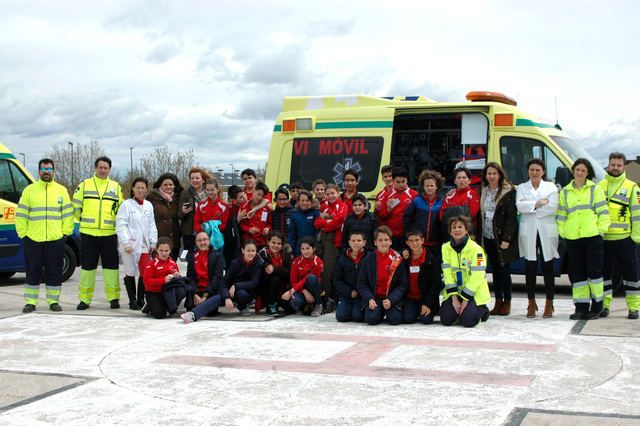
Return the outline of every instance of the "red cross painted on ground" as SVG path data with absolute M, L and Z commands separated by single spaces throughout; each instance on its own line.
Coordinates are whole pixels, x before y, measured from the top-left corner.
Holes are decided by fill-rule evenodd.
M 275 371 L 389 379 L 401 379 L 524 387 L 529 386 L 535 377 L 531 375 L 486 373 L 471 371 L 455 371 L 392 367 L 371 366 L 377 359 L 394 349 L 402 345 L 445 347 L 465 349 L 487 349 L 499 351 L 551 352 L 558 350 L 556 344 L 539 344 L 487 341 L 432 339 L 396 337 L 305 333 L 291 333 L 248 331 L 241 331 L 229 337 L 290 339 L 316 342 L 320 341 L 351 342 L 355 344 L 320 362 L 311 362 L 268 360 L 211 356 L 178 355 L 161 358 L 155 362 L 167 364 L 192 365 L 225 368 L 267 371 Z

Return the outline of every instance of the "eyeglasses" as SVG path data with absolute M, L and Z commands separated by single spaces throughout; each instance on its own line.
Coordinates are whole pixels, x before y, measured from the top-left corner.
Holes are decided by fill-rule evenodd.
M 40 170 L 42 172 L 53 172 L 54 170 L 54 168 L 52 167 L 41 167 Z
M 277 198 L 276 201 L 278 202 L 282 202 L 280 201 L 285 202 L 289 200 L 286 198 Z

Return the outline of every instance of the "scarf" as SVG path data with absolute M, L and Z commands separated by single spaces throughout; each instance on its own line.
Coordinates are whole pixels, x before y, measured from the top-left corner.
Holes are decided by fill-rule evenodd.
M 170 193 L 164 192 L 161 186 L 158 191 L 161 196 L 169 203 L 171 203 L 173 200 L 173 192 Z

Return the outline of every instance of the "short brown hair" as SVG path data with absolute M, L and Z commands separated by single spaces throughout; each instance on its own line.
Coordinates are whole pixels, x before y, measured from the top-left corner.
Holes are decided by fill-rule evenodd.
M 189 179 L 192 173 L 198 173 L 202 176 L 203 182 L 205 182 L 210 179 L 211 179 L 211 175 L 204 169 L 199 167 L 193 167 L 189 170 L 188 175 Z
M 626 157 L 623 153 L 619 152 L 611 152 L 609 156 L 609 161 L 613 159 L 619 159 L 623 160 L 623 163 L 626 163 Z
M 457 216 L 454 216 L 450 218 L 449 217 L 448 224 L 448 229 L 447 227 L 449 234 L 451 231 L 452 225 L 457 222 L 459 222 L 463 224 L 465 228 L 466 231 L 469 232 L 471 224 L 470 225 L 470 220 L 467 216 L 461 215 Z
M 312 189 L 319 185 L 322 185 L 326 187 L 327 184 L 326 183 L 323 179 L 317 179 L 313 181 L 312 185 Z
M 445 180 L 441 174 L 437 171 L 431 170 L 424 170 L 419 174 L 418 180 L 420 188 L 424 187 L 424 182 L 429 179 L 435 180 L 438 191 L 443 187 Z
M 392 238 L 392 232 L 389 227 L 385 226 L 378 226 L 380 227 L 376 228 L 373 235 L 374 241 L 377 240 L 377 239 L 380 234 L 384 234 L 388 236 L 390 238 Z
M 156 242 L 156 247 L 158 247 L 161 245 L 168 245 L 170 249 L 173 248 L 173 244 L 172 240 L 168 237 L 166 237 L 162 236 L 164 237 L 159 237 L 157 243 Z
M 325 189 L 325 191 L 329 191 L 327 190 L 332 189 L 339 193 L 341 192 L 339 186 L 335 184 L 328 184 Z

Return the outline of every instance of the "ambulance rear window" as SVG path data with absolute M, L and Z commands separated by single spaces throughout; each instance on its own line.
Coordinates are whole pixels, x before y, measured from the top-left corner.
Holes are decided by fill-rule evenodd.
M 355 170 L 360 176 L 358 187 L 359 192 L 366 192 L 374 190 L 377 185 L 378 181 L 383 143 L 383 137 L 337 137 L 333 138 L 294 138 L 292 157 L 290 182 L 300 181 L 309 190 L 313 181 L 320 178 L 329 183 L 334 183 L 341 186 L 344 172 L 349 169 Z

